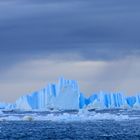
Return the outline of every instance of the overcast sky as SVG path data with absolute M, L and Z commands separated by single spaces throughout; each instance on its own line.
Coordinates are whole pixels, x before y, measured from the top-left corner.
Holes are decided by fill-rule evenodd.
M 0 3 L 0 101 L 12 102 L 16 100 L 19 96 L 30 93 L 45 86 L 50 82 L 57 82 L 59 76 L 63 76 L 67 79 L 74 79 L 78 81 L 82 92 L 87 96 L 93 93 L 101 90 L 104 91 L 121 91 L 128 95 L 133 95 L 140 92 L 140 25 L 140 0 L 68 0 L 7 0 L 1 0 Z

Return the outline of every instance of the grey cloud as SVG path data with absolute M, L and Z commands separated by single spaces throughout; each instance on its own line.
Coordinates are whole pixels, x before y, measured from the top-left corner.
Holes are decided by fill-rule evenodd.
M 140 2 L 136 0 L 132 1 L 125 1 L 127 0 L 119 1 L 114 0 L 101 1 L 83 1 L 75 0 L 77 1 L 60 1 L 45 1 L 39 2 L 35 1 L 14 1 L 4 5 L 0 4 L 1 13 L 0 16 L 0 55 L 8 57 L 9 51 L 11 55 L 22 54 L 17 56 L 17 58 L 21 57 L 23 60 L 27 53 L 27 57 L 37 55 L 44 55 L 48 56 L 54 53 L 60 54 L 61 55 L 66 52 L 76 52 L 86 59 L 101 60 L 110 60 L 123 57 L 128 55 L 132 55 L 135 52 L 139 54 L 139 50 L 140 40 L 139 42 L 140 29 L 139 28 L 140 20 L 139 16 L 140 12 L 139 8 Z

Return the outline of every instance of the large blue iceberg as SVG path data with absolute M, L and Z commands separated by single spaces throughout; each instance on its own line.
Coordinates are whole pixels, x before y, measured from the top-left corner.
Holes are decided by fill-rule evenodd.
M 140 106 L 140 95 L 138 95 L 130 97 L 126 96 L 125 97 L 123 93 L 109 93 L 101 91 L 102 92 L 92 94 L 91 96 L 87 98 L 81 91 L 80 93 L 79 87 L 77 81 L 73 80 L 65 80 L 62 76 L 57 84 L 50 84 L 46 87 L 40 90 L 27 95 L 25 95 L 21 97 L 13 104 L 3 104 L 2 103 L 1 108 L 11 109 L 30 110 L 38 110 L 51 109 L 70 110 L 76 110 L 84 108 L 89 109 L 93 109 L 100 108 L 98 109 L 115 108 L 139 108 Z
M 60 78 L 58 84 L 50 84 L 46 87 L 38 91 L 32 93 L 28 95 L 23 96 L 18 99 L 15 104 L 9 106 L 9 108 L 13 108 L 26 110 L 39 109 L 67 109 L 65 110 L 74 109 L 79 109 L 79 98 L 80 94 L 78 84 L 76 81 L 72 80 L 65 80 L 64 78 Z

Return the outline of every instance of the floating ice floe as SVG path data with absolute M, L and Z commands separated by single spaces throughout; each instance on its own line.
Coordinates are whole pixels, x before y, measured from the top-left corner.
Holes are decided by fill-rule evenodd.
M 41 113 L 20 114 L 11 114 L 0 116 L 0 121 L 45 121 L 62 122 L 78 122 L 91 121 L 104 120 L 108 120 L 123 121 L 128 120 L 139 119 L 139 116 L 130 116 L 126 114 L 121 114 L 103 113 L 90 112 L 86 110 L 81 110 L 77 113 L 66 113 L 68 112 L 61 113 L 57 114 L 59 113 L 40 114 Z

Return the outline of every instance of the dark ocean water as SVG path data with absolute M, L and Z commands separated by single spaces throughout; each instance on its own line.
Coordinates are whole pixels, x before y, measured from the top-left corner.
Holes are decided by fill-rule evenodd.
M 111 120 L 107 120 L 103 119 L 105 120 L 85 121 L 74 121 L 69 122 L 65 121 L 66 122 L 42 121 L 1 121 L 0 124 L 0 139 L 5 140 L 17 140 L 15 139 L 22 140 L 45 140 L 50 139 L 55 140 L 68 140 L 72 139 L 79 140 L 108 140 L 140 140 L 140 119 L 120 120 L 116 121 L 116 120 L 109 119 Z M 134 112 L 129 112 L 129 114 L 134 116 L 138 116 L 140 111 L 135 111 L 137 112 L 132 111 Z

